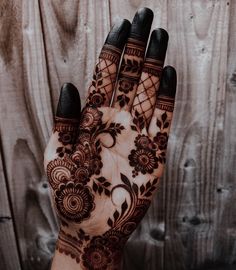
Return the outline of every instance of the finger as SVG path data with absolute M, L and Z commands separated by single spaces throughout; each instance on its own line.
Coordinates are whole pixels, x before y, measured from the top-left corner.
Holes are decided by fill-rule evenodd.
M 51 136 L 48 144 L 45 151 L 44 156 L 44 165 L 46 170 L 48 163 L 56 158 L 63 158 L 71 153 L 73 145 L 75 142 L 77 134 L 78 126 L 80 118 L 81 105 L 79 93 L 77 89 L 74 85 L 70 83 L 65 83 L 61 89 L 57 110 L 55 118 L 53 132 Z
M 146 8 L 142 8 L 136 13 L 132 23 L 130 33 L 124 53 L 118 77 L 118 80 L 114 96 L 113 107 L 126 110 L 130 110 L 137 88 L 138 82 L 140 77 L 143 64 L 146 46 L 153 18 L 153 13 L 150 9 Z
M 172 117 L 174 107 L 174 103 L 176 90 L 176 85 L 177 81 L 176 72 L 174 68 L 170 66 L 168 66 L 163 69 L 162 79 L 161 80 L 159 92 L 157 97 L 156 106 L 149 127 L 148 132 L 150 136 L 156 144 L 160 163 L 165 163 L 165 153 L 167 146 L 168 138 Z
M 132 106 L 131 113 L 138 128 L 141 130 L 145 127 L 147 128 L 149 124 L 155 108 L 157 92 L 159 88 L 160 83 L 160 79 L 165 58 L 167 48 L 168 40 L 168 33 L 163 29 L 157 29 L 152 32 L 146 56 L 137 90 L 134 101 Z
M 129 33 L 130 27 L 130 22 L 127 20 L 122 20 L 122 21 L 114 25 L 107 37 L 107 38 L 99 56 L 99 60 L 94 70 L 93 79 L 88 91 L 88 95 L 86 103 L 87 106 L 99 107 L 104 106 L 108 106 L 110 105 L 113 92 L 117 76 L 117 72 L 120 60 L 121 55 Z

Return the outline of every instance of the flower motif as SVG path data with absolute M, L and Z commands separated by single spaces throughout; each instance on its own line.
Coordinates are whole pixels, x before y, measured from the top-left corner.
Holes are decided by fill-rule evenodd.
M 134 86 L 134 82 L 126 80 L 127 79 L 121 79 L 119 82 L 119 91 L 124 92 L 126 94 L 131 91 L 132 91 Z
M 120 107 L 124 107 L 125 105 L 129 103 L 130 99 L 130 98 L 123 94 L 124 95 L 119 95 L 117 96 L 117 100 L 120 106 Z
M 158 132 L 154 138 L 153 139 L 154 141 L 158 146 L 160 150 L 163 150 L 167 148 L 168 138 L 168 136 L 166 132 Z
M 145 135 L 138 135 L 135 140 L 135 144 L 137 148 L 141 148 L 146 149 L 150 148 L 152 143 L 149 137 Z
M 102 164 L 101 157 L 99 156 L 97 156 L 91 160 L 90 164 L 90 168 L 91 172 L 89 173 L 99 175 L 102 167 L 103 167 L 103 162 Z
M 83 129 L 89 129 L 89 130 L 101 124 L 101 122 L 102 112 L 101 112 L 95 108 L 90 107 L 86 107 L 86 108 L 83 113 L 80 126 L 82 130 Z
M 100 107 L 104 104 L 106 99 L 105 97 L 105 93 L 102 93 L 100 89 L 95 89 L 97 90 L 94 90 L 89 94 L 88 99 L 88 105 L 96 107 Z
M 60 184 L 59 188 L 55 193 L 55 200 L 58 212 L 64 219 L 80 223 L 84 220 L 90 217 L 91 211 L 95 208 L 94 199 L 94 195 L 90 191 L 90 187 L 84 186 L 79 183 L 74 182 L 70 181 L 69 182 Z
M 89 247 L 84 248 L 83 254 L 82 257 L 83 264 L 86 269 L 101 270 L 106 270 L 109 265 L 112 261 L 112 255 L 109 249 L 105 247 L 102 245 L 94 245 L 93 243 L 88 246 Z
M 74 137 L 72 133 L 66 132 L 59 132 L 58 137 L 59 135 L 58 141 L 62 143 L 64 145 L 72 144 L 74 140 Z
M 139 148 L 141 149 L 134 150 L 133 149 L 128 157 L 130 162 L 129 161 L 130 166 L 134 167 L 134 169 L 133 173 L 137 175 L 137 174 L 139 171 L 143 174 L 149 173 L 153 173 L 153 170 L 157 168 L 158 166 L 158 159 L 155 154 L 155 152 L 147 149 L 145 149 Z
M 71 154 L 71 150 L 65 147 L 58 147 L 56 150 L 56 152 L 60 158 L 62 158 L 66 155 L 67 155 Z

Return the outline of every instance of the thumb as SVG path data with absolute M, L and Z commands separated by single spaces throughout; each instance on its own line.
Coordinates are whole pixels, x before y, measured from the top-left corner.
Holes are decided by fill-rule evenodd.
M 50 161 L 56 158 L 63 158 L 67 155 L 71 153 L 74 144 L 76 139 L 79 123 L 81 111 L 81 104 L 80 97 L 79 93 L 77 89 L 72 83 L 66 83 L 62 86 L 61 90 L 54 123 L 53 132 L 50 138 L 44 154 L 44 163 L 45 171 L 47 166 Z

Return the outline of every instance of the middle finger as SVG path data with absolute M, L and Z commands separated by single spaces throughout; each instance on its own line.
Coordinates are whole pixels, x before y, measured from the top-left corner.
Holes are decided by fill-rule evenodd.
M 150 9 L 146 8 L 142 8 L 136 13 L 132 23 L 130 33 L 125 49 L 119 73 L 113 101 L 113 107 L 120 109 L 126 110 L 130 110 L 137 88 L 138 82 L 140 77 L 144 59 L 145 55 L 145 51 L 150 31 L 153 18 L 153 13 Z

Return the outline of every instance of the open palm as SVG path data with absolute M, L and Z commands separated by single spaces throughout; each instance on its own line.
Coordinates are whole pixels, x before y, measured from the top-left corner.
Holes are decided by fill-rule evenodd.
M 66 84 L 62 89 L 55 122 L 54 131 L 45 152 L 45 167 L 52 190 L 52 195 L 56 210 L 61 221 L 61 228 L 57 245 L 58 252 L 68 255 L 78 263 L 82 269 L 117 269 L 124 244 L 135 229 L 145 214 L 150 204 L 153 194 L 157 187 L 166 160 L 165 156 L 174 103 L 176 80 L 175 70 L 171 67 L 162 68 L 167 47 L 168 35 L 164 29 L 153 30 L 146 55 L 145 51 L 153 14 L 149 9 L 141 9 L 136 15 L 130 29 L 130 23 L 125 20 L 111 30 L 106 40 L 95 69 L 85 108 L 80 114 L 80 101 L 77 89 L 72 84 Z M 121 60 L 122 51 L 125 46 L 124 53 Z

